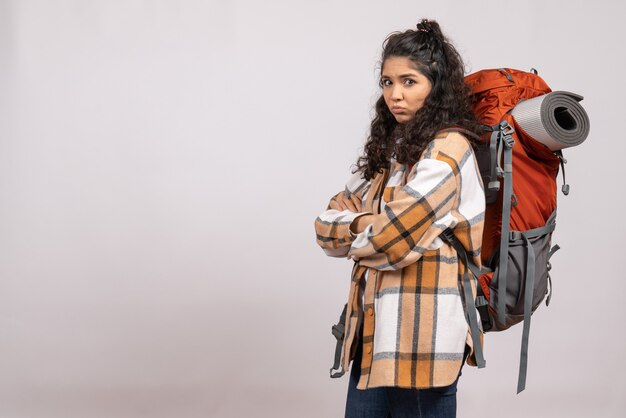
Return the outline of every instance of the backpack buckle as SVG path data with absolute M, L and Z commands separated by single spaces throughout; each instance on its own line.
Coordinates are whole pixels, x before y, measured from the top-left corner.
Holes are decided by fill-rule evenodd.
M 337 340 L 342 340 L 344 336 L 345 329 L 344 324 L 340 323 L 341 324 L 333 325 L 332 327 L 332 331 L 333 337 L 334 335 Z
M 493 181 L 488 183 L 488 189 L 491 190 L 499 191 L 500 189 L 500 181 Z M 501 178 L 503 173 L 501 169 L 500 168 L 498 174 Z
M 506 120 L 502 120 L 499 125 L 500 133 L 501 140 L 507 148 L 512 148 L 515 142 L 512 135 L 515 131 L 513 127 Z
M 455 242 L 456 238 L 452 229 L 450 228 L 446 228 L 446 229 L 442 231 L 440 235 L 444 238 L 447 243 L 452 245 Z
M 515 132 L 514 128 L 509 124 L 507 120 L 502 120 L 499 124 L 499 128 L 501 132 L 505 135 L 510 135 Z

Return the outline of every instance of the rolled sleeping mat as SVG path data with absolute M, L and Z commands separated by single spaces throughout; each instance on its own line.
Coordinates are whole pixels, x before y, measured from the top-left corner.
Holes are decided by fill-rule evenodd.
M 585 141 L 589 133 L 590 125 L 587 113 L 579 103 L 584 98 L 574 93 L 563 91 L 557 91 L 520 102 L 512 109 L 512 115 L 520 127 L 530 136 L 537 141 L 547 146 L 550 150 L 555 151 L 578 145 Z

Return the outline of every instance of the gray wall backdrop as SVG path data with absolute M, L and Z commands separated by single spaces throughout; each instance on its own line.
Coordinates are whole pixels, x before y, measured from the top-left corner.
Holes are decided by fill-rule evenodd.
M 558 229 L 553 240 L 563 247 L 554 260 L 552 305 L 533 316 L 528 390 L 515 396 L 520 329 L 486 337 L 487 369 L 466 368 L 459 386 L 459 417 L 622 417 L 626 409 L 624 237 L 624 63 L 624 3 L 619 1 L 421 1 L 330 1 L 0 0 L 0 418 L 194 417 L 342 417 L 347 381 L 327 378 L 335 343 L 329 331 L 348 292 L 350 262 L 325 257 L 314 241 L 313 221 L 332 195 L 341 189 L 362 146 L 377 93 L 377 61 L 383 39 L 391 31 L 412 28 L 422 16 L 437 19 L 465 57 L 469 71 L 495 67 L 536 68 L 554 89 L 581 93 L 593 126 L 586 144 L 566 152 L 570 197 L 559 196 Z

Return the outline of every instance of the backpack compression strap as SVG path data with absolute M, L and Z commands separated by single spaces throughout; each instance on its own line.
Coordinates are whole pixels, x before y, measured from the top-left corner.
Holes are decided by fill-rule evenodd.
M 526 243 L 527 253 L 527 264 L 526 269 L 527 275 L 525 284 L 524 315 L 524 319 L 521 350 L 520 355 L 520 360 L 517 391 L 518 394 L 525 389 L 527 373 L 528 355 L 528 344 L 532 307 L 533 293 L 535 277 L 535 255 L 533 247 L 526 235 L 522 234 L 523 237 Z
M 512 148 L 515 142 L 513 138 L 514 128 L 504 119 L 499 125 L 499 129 L 492 134 L 499 135 L 500 142 L 500 147 L 503 153 L 503 162 L 502 173 L 504 181 L 502 215 L 501 238 L 499 252 L 498 277 L 497 275 L 498 285 L 497 312 L 496 319 L 500 324 L 505 325 L 506 321 L 505 309 L 506 295 L 506 289 L 509 242 L 511 202 L 513 196 L 512 161 Z
M 549 218 L 545 226 L 522 232 L 516 231 L 511 231 L 510 236 L 511 240 L 524 239 L 527 252 L 524 303 L 524 319 L 520 357 L 517 392 L 518 394 L 525 389 L 527 373 L 529 333 L 531 320 L 535 275 L 535 254 L 534 249 L 530 240 L 532 238 L 543 236 L 553 232 L 555 228 L 556 211 L 554 211 Z M 555 250 L 547 256 L 550 257 Z

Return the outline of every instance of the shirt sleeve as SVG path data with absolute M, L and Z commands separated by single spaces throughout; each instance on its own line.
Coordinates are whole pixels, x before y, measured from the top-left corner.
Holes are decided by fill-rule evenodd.
M 468 161 L 468 156 L 473 155 L 467 141 L 456 141 L 437 150 L 431 150 L 428 155 L 416 164 L 407 184 L 395 194 L 393 201 L 387 203 L 382 213 L 375 215 L 373 223 L 353 239 L 347 257 L 358 261 L 361 265 L 379 270 L 397 270 L 417 261 L 438 237 L 445 228 L 455 226 L 458 220 L 451 214 L 459 194 L 461 165 Z
M 326 210 L 316 218 L 315 223 L 316 238 L 317 242 L 327 255 L 334 257 L 346 257 L 352 243 L 357 236 L 350 231 L 350 226 L 354 219 L 362 215 L 371 214 L 371 212 L 364 211 L 354 212 L 346 210 L 342 211 L 330 209 L 330 203 Z M 370 188 L 371 182 L 363 178 L 360 172 L 356 172 L 349 180 L 346 184 L 345 190 L 337 194 L 331 198 L 331 203 L 339 194 L 343 193 L 348 197 L 355 196 L 361 200 L 363 206 L 364 197 Z

